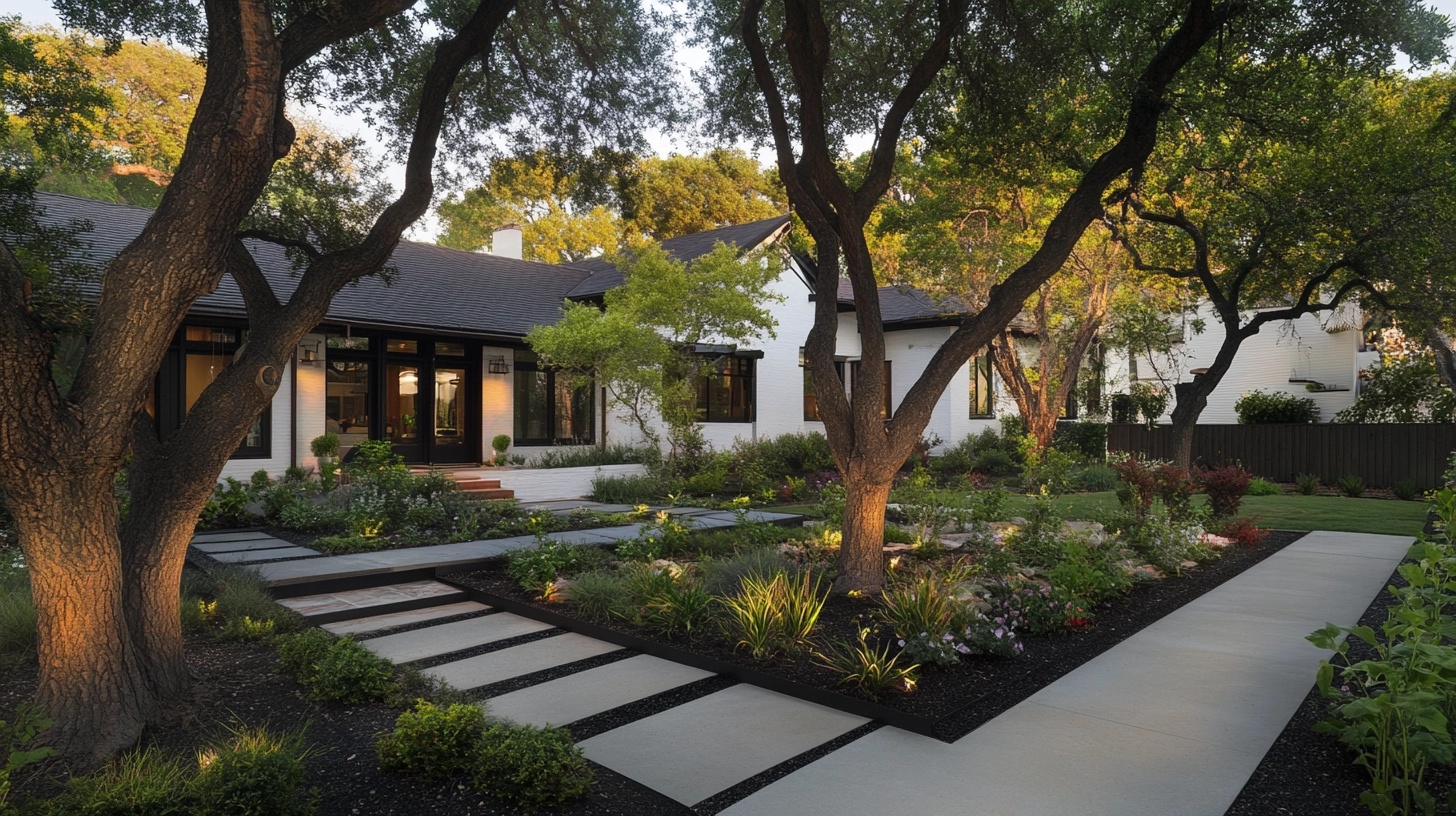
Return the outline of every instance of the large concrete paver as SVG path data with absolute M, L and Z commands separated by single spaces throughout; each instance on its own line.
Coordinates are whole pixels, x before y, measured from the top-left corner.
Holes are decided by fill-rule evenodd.
M 464 593 L 457 588 L 435 581 L 423 580 L 379 587 L 335 592 L 278 600 L 280 604 L 308 617 L 351 611 L 359 611 L 364 615 L 369 610 L 401 603 L 432 599 L 447 599 L 451 602 L 464 599 Z
M 1410 544 L 1409 537 L 1314 532 L 1073 671 L 952 745 L 885 727 L 774 782 L 723 811 L 726 816 L 764 816 L 791 813 L 973 812 L 979 816 L 1218 816 L 1226 811 L 1309 690 L 1320 655 L 1303 637 L 1326 621 L 1352 625 L 1382 588 Z
M 361 641 L 362 645 L 377 655 L 398 664 L 402 664 L 465 650 L 490 643 L 555 628 L 548 624 L 503 612 L 482 617 L 447 623 Z
M 490 715 L 520 723 L 541 726 L 566 724 L 714 675 L 708 672 L 646 655 L 639 655 L 489 699 Z
M 266 537 L 255 539 L 243 539 L 228 541 L 193 543 L 190 548 L 199 552 L 211 555 L 225 553 L 284 548 L 288 548 L 296 546 L 290 542 L 275 538 Z
M 395 627 L 425 622 L 432 620 L 459 615 L 488 611 L 490 607 L 474 601 L 463 601 L 455 603 L 413 610 L 361 617 L 320 625 L 322 629 L 338 636 L 366 634 Z
M 231 532 L 205 533 L 193 535 L 192 544 L 219 542 L 241 541 L 273 538 L 268 533 L 261 531 L 235 531 Z
M 623 647 L 574 633 L 568 633 L 428 668 L 425 673 L 440 679 L 459 689 L 477 688 L 505 680 L 619 650 Z
M 288 558 L 303 558 L 321 555 L 318 551 L 308 548 L 289 545 L 284 547 L 236 552 L 210 553 L 211 558 L 222 563 L 245 564 L 254 562 Z
M 580 745 L 588 758 L 687 805 L 692 805 L 791 758 L 831 740 L 865 723 L 866 719 L 742 683 L 585 740 Z M 805 799 L 780 814 L 899 812 L 898 807 L 876 812 L 856 809 L 818 810 L 814 799 Z

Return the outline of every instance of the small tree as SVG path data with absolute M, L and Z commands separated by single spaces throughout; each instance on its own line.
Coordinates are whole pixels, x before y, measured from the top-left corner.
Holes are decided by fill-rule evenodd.
M 556 366 L 586 382 L 596 381 L 609 388 L 610 398 L 636 425 L 645 438 L 658 445 L 661 440 L 654 423 L 658 417 L 667 428 L 672 453 L 690 444 L 696 429 L 696 383 L 711 359 L 697 354 L 694 348 L 702 343 L 737 344 L 774 336 L 775 321 L 764 304 L 783 300 L 770 289 L 782 267 L 773 253 L 755 253 L 742 258 L 736 248 L 721 244 L 689 265 L 673 260 L 658 245 L 649 245 L 618 259 L 626 283 L 604 295 L 605 309 L 582 303 L 566 303 L 561 321 L 553 326 L 537 326 L 527 336 L 528 342 L 546 364 Z

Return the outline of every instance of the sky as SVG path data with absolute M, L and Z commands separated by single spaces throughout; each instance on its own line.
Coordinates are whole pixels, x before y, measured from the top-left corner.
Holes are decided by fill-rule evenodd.
M 363 137 L 366 144 L 373 144 L 376 140 L 368 137 L 370 129 L 361 117 L 342 114 L 324 107 L 308 106 L 296 111 L 324 126 L 339 136 L 356 135 Z M 25 24 L 62 26 L 49 0 L 8 0 L 5 15 L 18 15 Z M 657 155 L 699 152 L 703 147 L 689 132 L 667 134 L 651 130 L 646 137 Z M 432 211 L 412 228 L 407 237 L 417 240 L 432 240 L 440 229 Z M 694 64 L 702 64 L 702 52 L 682 47 L 678 55 L 679 69 L 685 84 L 689 81 L 688 72 Z M 1427 0 L 1429 6 L 1451 18 L 1456 26 L 1456 0 Z M 403 185 L 403 165 L 396 161 L 387 164 L 386 177 L 397 190 Z M 766 148 L 757 151 L 760 161 L 766 163 L 772 161 L 772 151 Z M 1456 60 L 1456 36 L 1450 42 L 1450 50 Z M 854 145 L 856 149 L 868 149 L 869 143 L 867 139 L 864 145 Z

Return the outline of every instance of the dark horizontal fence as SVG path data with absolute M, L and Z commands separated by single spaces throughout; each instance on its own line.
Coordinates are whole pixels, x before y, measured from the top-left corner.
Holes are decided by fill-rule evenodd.
M 1348 475 L 1360 475 L 1368 486 L 1387 488 L 1407 478 L 1423 490 L 1437 487 L 1451 452 L 1456 449 L 1456 424 L 1328 424 L 1230 425 L 1198 425 L 1195 429 L 1192 454 L 1194 462 L 1213 466 L 1237 462 L 1256 475 L 1287 482 L 1297 474 L 1315 474 L 1327 486 Z M 1171 459 L 1173 444 L 1169 425 L 1112 424 L 1108 428 L 1108 451 L 1140 454 L 1153 459 Z

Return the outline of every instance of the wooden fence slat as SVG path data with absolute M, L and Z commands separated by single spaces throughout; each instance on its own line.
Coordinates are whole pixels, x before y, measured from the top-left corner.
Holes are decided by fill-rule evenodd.
M 1414 480 L 1421 491 L 1437 487 L 1449 456 L 1456 447 L 1456 424 L 1327 424 L 1299 425 L 1199 425 L 1194 431 L 1193 460 L 1214 466 L 1237 461 L 1252 473 L 1284 482 L 1303 472 L 1317 475 L 1324 484 L 1331 485 L 1347 475 L 1361 475 L 1370 487 L 1387 488 L 1404 479 Z M 1108 452 L 1132 453 L 1155 459 L 1171 459 L 1171 437 L 1169 426 L 1146 427 L 1134 424 L 1115 424 L 1108 428 Z

